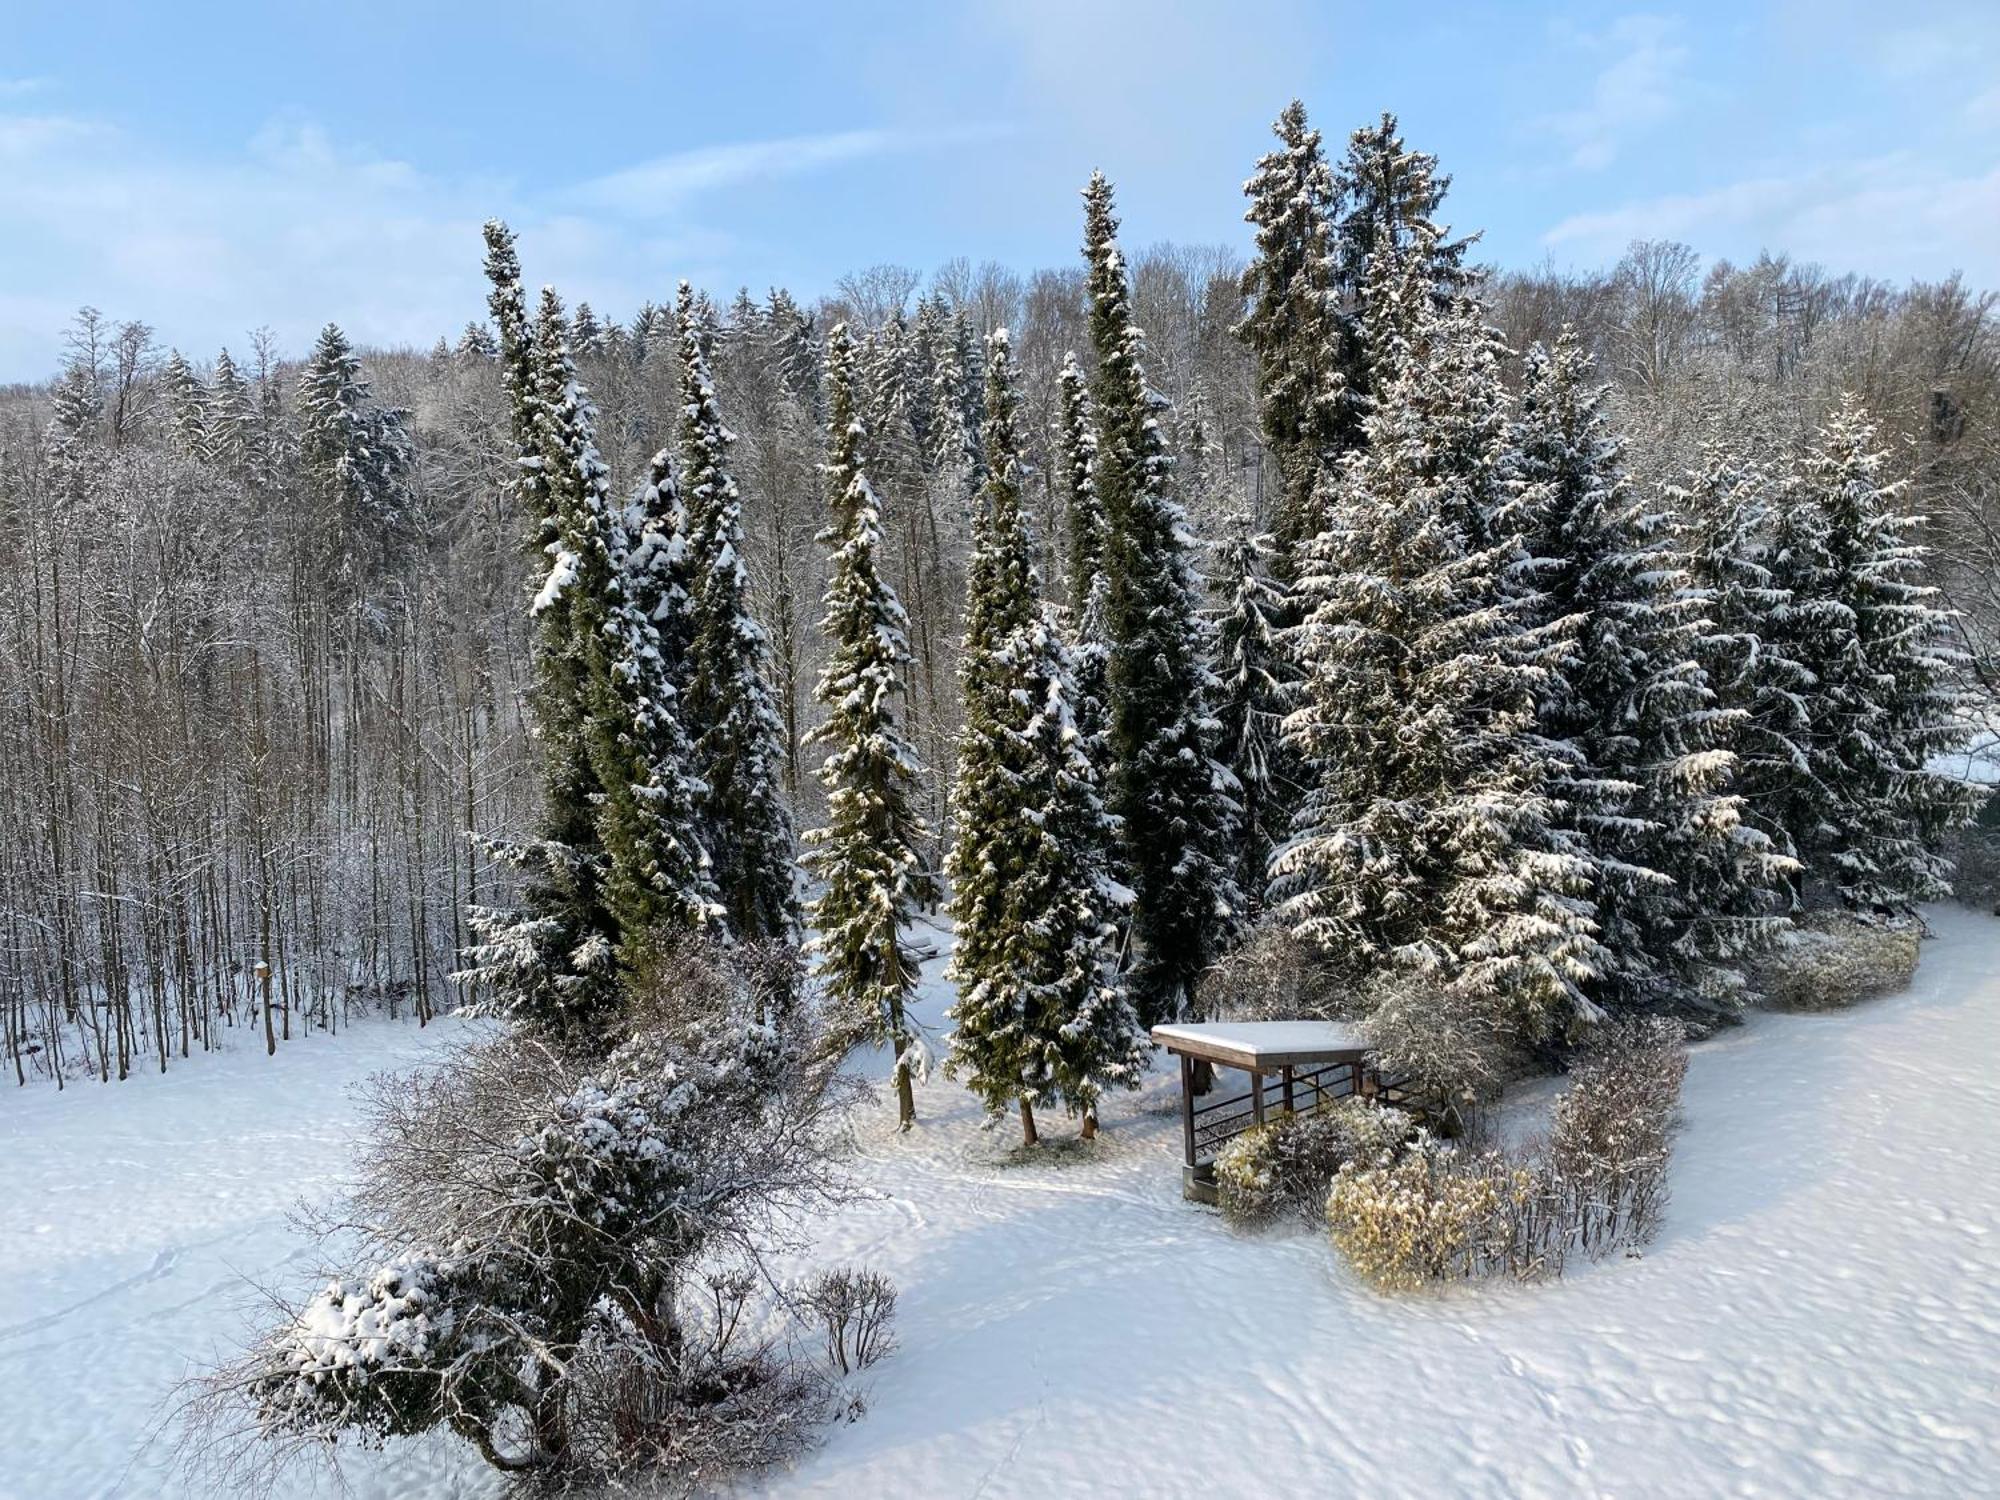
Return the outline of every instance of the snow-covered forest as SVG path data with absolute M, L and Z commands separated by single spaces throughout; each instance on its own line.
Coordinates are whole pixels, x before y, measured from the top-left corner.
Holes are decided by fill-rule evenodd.
M 1324 136 L 1293 102 L 1243 188 L 1253 248 L 1124 247 L 1112 181 L 1082 185 L 1077 263 L 1024 273 L 989 262 L 858 270 L 824 298 L 672 286 L 646 307 L 597 310 L 534 282 L 533 244 L 485 226 L 486 305 L 428 349 L 362 349 L 330 321 L 312 349 L 161 350 L 144 322 L 83 310 L 48 384 L 1 393 L 0 982 L 8 1063 L 24 1095 L 211 1068 L 287 1067 L 288 1050 L 443 1021 L 458 1050 L 368 1096 L 359 1189 L 326 1234 L 351 1259 L 186 1396 L 192 1459 L 257 1487 L 267 1456 L 447 1430 L 492 1467 L 600 1477 L 638 1459 L 693 1484 L 790 1463 L 866 1403 L 849 1382 L 894 1345 L 880 1245 L 782 1281 L 857 1192 L 839 1158 L 870 1128 L 869 1192 L 926 1131 L 997 1122 L 1032 1174 L 1166 1108 L 1147 1028 L 1172 1021 L 1311 1016 L 1360 1026 L 1404 1107 L 1266 1134 L 1219 1159 L 1223 1210 L 1238 1222 L 1305 1212 L 1364 1280 L 1390 1291 L 1497 1274 L 1532 1281 L 1639 1248 L 1660 1228 L 1687 1040 L 1727 1034 L 1757 1005 L 1795 1009 L 1907 986 L 1935 903 L 1992 900 L 1984 773 L 2000 647 L 2000 297 L 1954 280 L 1893 287 L 1770 253 L 1745 266 L 1646 241 L 1597 274 L 1493 268 L 1451 213 L 1448 175 L 1387 116 Z M 1410 1250 L 1393 1216 L 1424 1194 L 1480 1228 Z M 1954 974 L 1985 995 L 1973 917 L 1951 914 Z M 1545 1136 L 1507 1120 L 1561 1076 Z M 1765 1059 L 1799 1033 L 1759 1021 Z
M 1550 733 L 1598 758 L 1652 758 L 1711 706 L 1734 712 L 1769 687 L 1739 680 L 1748 633 L 1775 644 L 1777 532 L 1794 497 L 1846 489 L 1867 511 L 1897 517 L 1956 617 L 1938 632 L 1984 685 L 1993 665 L 1996 334 L 1992 294 L 1954 282 L 1891 287 L 1782 257 L 1704 265 L 1691 247 L 1647 242 L 1598 275 L 1478 268 L 1478 243 L 1450 230 L 1444 175 L 1386 121 L 1329 144 L 1290 114 L 1251 185 L 1257 254 L 1165 245 L 1121 257 L 1124 308 L 1108 305 L 1104 258 L 1024 273 L 991 264 L 861 270 L 820 303 L 721 289 L 634 309 L 561 308 L 564 346 L 593 403 L 607 494 L 621 505 L 652 481 L 655 454 L 684 452 L 682 391 L 692 347 L 705 353 L 739 503 L 743 600 L 765 643 L 752 767 L 799 830 L 825 822 L 814 686 L 834 647 L 822 629 L 830 330 L 845 325 L 881 537 L 879 568 L 909 619 L 899 724 L 908 741 L 913 903 L 935 903 L 951 842 L 981 493 L 989 335 L 1009 331 L 1017 499 L 1041 593 L 1074 644 L 1094 577 L 1108 586 L 1100 632 L 1116 628 L 1124 570 L 1098 564 L 1088 493 L 1122 509 L 1131 461 L 1177 512 L 1180 659 L 1156 685 L 1192 716 L 1182 727 L 1120 715 L 1118 760 L 1154 754 L 1132 737 L 1185 731 L 1238 780 L 1185 847 L 1203 847 L 1210 890 L 1138 888 L 1136 992 L 1153 1015 L 1266 904 L 1267 856 L 1313 796 L 1335 693 L 1371 690 L 1287 611 L 1353 604 L 1315 591 L 1362 572 L 1340 551 L 1319 571 L 1315 544 L 1372 545 L 1330 522 L 1404 485 L 1397 471 L 1347 468 L 1373 424 L 1406 423 L 1398 447 L 1452 445 L 1465 505 L 1516 518 L 1522 546 L 1547 550 L 1577 505 L 1593 547 L 1666 556 L 1685 574 L 1636 604 L 1667 619 L 1690 588 L 1752 617 L 1663 624 L 1675 643 L 1620 642 L 1649 664 L 1590 663 L 1572 687 L 1610 717 L 1661 651 L 1700 665 L 1705 679 L 1626 745 L 1549 691 Z M 532 598 L 547 560 L 524 546 L 498 330 L 481 315 L 428 350 L 355 350 L 332 323 L 313 350 L 161 351 L 143 321 L 83 312 L 52 384 L 6 393 L 0 479 L 9 513 L 2 715 L 7 1063 L 18 1077 L 116 1077 L 203 1049 L 219 1030 L 265 1026 L 256 963 L 269 962 L 276 1036 L 384 1005 L 421 1018 L 461 1003 L 468 908 L 505 900 L 513 876 L 477 838 L 529 827 L 541 793 L 527 726 Z M 1749 764 L 1706 789 L 1783 847 L 1826 809 L 1779 811 Z M 1303 919 L 1336 879 L 1322 838 L 1284 856 L 1278 897 Z M 1550 599 L 1509 614 L 1573 612 L 1599 584 L 1515 569 Z M 1766 713 L 1716 747 L 1754 762 L 1790 754 Z M 1888 904 L 1932 892 L 1920 860 L 1898 855 Z M 1100 787 L 1110 813 L 1133 814 L 1136 773 Z M 1129 376 L 1115 359 L 1118 317 L 1144 333 Z M 1204 777 L 1148 796 L 1208 800 Z M 1423 403 L 1465 425 L 1440 433 Z M 1401 410 L 1374 400 L 1396 378 Z

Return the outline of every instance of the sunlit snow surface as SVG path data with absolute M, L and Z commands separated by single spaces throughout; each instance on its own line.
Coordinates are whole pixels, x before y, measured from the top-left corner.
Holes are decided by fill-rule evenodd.
M 870 1410 L 796 1470 L 757 1487 L 775 1496 L 1176 1495 L 1700 1496 L 2000 1496 L 2000 921 L 1942 908 L 1913 991 L 1839 1016 L 1763 1016 L 1695 1052 L 1664 1235 L 1645 1257 L 1587 1268 L 1559 1286 L 1470 1290 L 1392 1302 L 1358 1288 L 1314 1235 L 1240 1237 L 1178 1196 L 1178 1123 L 1169 1074 L 1113 1104 L 1098 1148 L 1015 1165 L 1012 1123 L 984 1133 L 970 1096 L 939 1078 L 919 1090 L 919 1131 L 896 1137 L 887 1100 L 856 1122 L 859 1176 L 872 1195 L 822 1226 L 821 1258 L 869 1261 L 900 1282 L 902 1348 L 871 1374 Z M 294 1045 L 271 1061 L 249 1048 L 123 1085 L 0 1095 L 5 1201 L 0 1217 L 0 1495 L 25 1499 L 164 1494 L 154 1460 L 133 1456 L 186 1357 L 216 1348 L 241 1326 L 242 1277 L 299 1284 L 316 1254 L 286 1223 L 287 1205 L 338 1183 L 348 1147 L 348 1081 L 420 1057 L 426 1038 L 386 1023 Z M 343 1470 L 362 1497 L 486 1495 L 487 1476 L 439 1447 L 351 1455 Z M 942 1031 L 941 959 L 928 964 L 924 1018 Z

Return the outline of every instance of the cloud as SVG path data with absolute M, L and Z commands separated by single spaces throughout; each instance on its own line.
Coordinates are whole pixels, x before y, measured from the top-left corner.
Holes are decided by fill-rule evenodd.
M 637 214 L 657 214 L 677 208 L 693 196 L 749 181 L 774 179 L 858 159 L 914 149 L 935 142 L 884 130 L 864 129 L 836 133 L 711 146 L 665 155 L 580 184 L 575 195 L 580 201 Z
M 0 379 L 38 379 L 52 372 L 68 312 L 83 303 L 157 323 L 161 339 L 202 355 L 253 326 L 270 326 L 284 348 L 300 349 L 329 317 L 364 343 L 424 345 L 484 310 L 479 226 L 496 214 L 515 224 L 530 277 L 611 309 L 667 296 L 678 275 L 709 279 L 740 248 L 726 235 L 686 218 L 690 204 L 737 184 L 787 176 L 954 138 L 870 130 L 714 146 L 668 156 L 530 197 L 512 179 L 494 174 L 439 174 L 401 159 L 347 147 L 310 120 L 271 121 L 234 154 L 202 160 L 168 157 L 134 134 L 88 119 L 0 111 L 0 244 L 17 289 L 30 285 L 36 295 L 0 297 Z M 656 220 L 669 209 L 681 217 L 664 234 Z
M 1669 195 L 1565 218 L 1543 236 L 1546 245 L 1569 248 L 1584 259 L 1613 259 L 1635 238 L 1685 239 L 1711 254 L 1748 255 L 1766 247 L 1832 267 L 1892 278 L 1936 278 L 1958 269 L 1980 284 L 2000 283 L 2000 168 L 1974 175 L 1951 175 L 1909 154 L 1897 154 L 1786 175 L 1759 176 L 1699 193 Z
M 1570 164 L 1582 170 L 1599 170 L 1613 163 L 1623 143 L 1635 133 L 1670 117 L 1678 104 L 1689 50 L 1680 40 L 1681 24 L 1673 18 L 1641 14 L 1622 17 L 1601 33 L 1580 35 L 1574 39 L 1588 52 L 1611 58 L 1594 77 L 1588 100 L 1576 109 L 1544 116 L 1537 124 L 1568 147 Z

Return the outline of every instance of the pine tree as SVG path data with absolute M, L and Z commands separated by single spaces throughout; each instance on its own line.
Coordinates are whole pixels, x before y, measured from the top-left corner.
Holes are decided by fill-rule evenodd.
M 1359 441 L 1361 413 L 1347 390 L 1342 358 L 1351 336 L 1336 260 L 1333 225 L 1340 208 L 1339 194 L 1317 130 L 1309 128 L 1303 104 L 1294 99 L 1272 126 L 1281 148 L 1262 157 L 1244 190 L 1252 202 L 1244 217 L 1256 227 L 1257 255 L 1243 275 L 1243 290 L 1252 307 L 1235 331 L 1253 351 L 1257 366 L 1260 424 L 1280 480 L 1273 527 L 1277 575 L 1290 578 L 1296 553 L 1320 529 L 1312 512 L 1323 469 Z
M 1263 908 L 1271 858 L 1286 838 L 1294 790 L 1281 740 L 1283 723 L 1295 696 L 1296 668 L 1286 636 L 1285 618 L 1291 600 L 1271 576 L 1274 543 L 1240 521 L 1226 551 L 1221 582 L 1226 591 L 1216 627 L 1219 692 L 1216 709 L 1219 755 L 1242 788 L 1234 875 L 1243 897 L 1245 919 L 1254 921 Z
M 1158 398 L 1145 385 L 1145 337 L 1133 322 L 1110 185 L 1099 173 L 1085 191 L 1090 325 L 1098 360 L 1094 398 L 1100 435 L 1095 476 L 1107 523 L 1110 738 L 1113 760 L 1112 805 L 1122 828 L 1121 868 L 1136 893 L 1131 918 L 1134 1004 L 1149 1023 L 1193 1011 L 1197 978 L 1219 952 L 1241 904 L 1228 867 L 1238 788 L 1210 751 L 1217 727 L 1207 712 L 1214 681 L 1207 667 L 1206 623 L 1182 512 L 1169 493 L 1170 460 L 1159 424 Z
M 175 450 L 189 458 L 206 457 L 210 449 L 208 388 L 178 350 L 172 350 L 161 368 L 160 379 L 165 402 L 168 439 Z
M 1604 967 L 1589 900 L 1595 862 L 1564 831 L 1557 793 L 1567 760 L 1536 728 L 1536 699 L 1564 650 L 1563 632 L 1532 623 L 1533 593 L 1514 583 L 1522 548 L 1500 529 L 1506 449 L 1504 399 L 1486 330 L 1471 304 L 1438 309 L 1420 259 L 1388 253 L 1374 265 L 1365 336 L 1377 381 L 1362 447 L 1346 457 L 1327 498 L 1326 526 L 1304 559 L 1299 652 L 1306 669 L 1299 707 L 1286 719 L 1285 742 L 1314 776 L 1273 865 L 1272 899 L 1298 934 L 1359 974 L 1399 967 L 1447 988 L 1457 1004 L 1537 1038 L 1600 1014 L 1585 993 Z
M 682 379 L 681 451 L 690 534 L 691 633 L 684 713 L 694 745 L 694 765 L 705 787 L 700 799 L 701 820 L 730 929 L 741 940 L 795 937 L 794 833 L 778 787 L 786 740 L 771 690 L 766 638 L 750 611 L 740 496 L 726 457 L 734 436 L 723 423 L 702 342 L 705 326 L 687 282 L 681 282 L 678 301 Z
M 1812 674 L 1804 698 L 1808 728 L 1806 765 L 1783 789 L 1782 814 L 1804 866 L 1804 894 L 1809 904 L 1831 896 L 1852 910 L 1900 915 L 1949 893 L 1949 866 L 1937 851 L 1944 832 L 1971 819 L 1983 799 L 1980 790 L 1929 770 L 1932 758 L 1962 742 L 1965 733 L 1954 676 L 1956 656 L 1947 644 L 1948 615 L 1936 605 L 1937 590 L 1918 582 L 1924 550 L 1906 538 L 1913 521 L 1895 510 L 1904 485 L 1886 477 L 1888 454 L 1877 447 L 1875 423 L 1851 396 L 1838 408 L 1792 465 L 1780 497 L 1773 579 L 1788 595 L 1772 626 L 1781 650 Z
M 1097 793 L 1096 774 L 1071 716 L 1069 651 L 1041 605 L 1023 499 L 1016 393 L 1008 337 L 1003 329 L 990 337 L 984 439 L 986 477 L 975 518 L 961 682 L 965 706 L 952 804 L 956 838 L 948 860 L 957 937 L 950 974 L 959 991 L 948 1071 L 964 1076 L 994 1115 L 1017 1106 L 1026 1144 L 1037 1142 L 1034 1109 L 1062 1098 L 1094 1135 L 1096 1099 L 1107 1084 L 1134 1082 L 1141 1068 L 1137 1027 L 1115 975 L 1110 887 L 1104 868 L 1112 829 Z
M 904 609 L 881 573 L 883 538 L 879 508 L 868 476 L 855 343 L 842 323 L 829 336 L 830 455 L 827 470 L 831 524 L 820 536 L 833 549 L 823 628 L 832 649 L 815 691 L 829 715 L 812 736 L 830 749 L 818 775 L 828 794 L 828 825 L 808 833 L 807 867 L 823 884 L 810 910 L 817 973 L 857 1030 L 891 1046 L 901 1126 L 914 1123 L 913 1072 L 920 1063 L 919 1040 L 907 1017 L 906 1002 L 916 980 L 916 962 L 901 933 L 923 887 L 917 847 L 927 833 L 909 806 L 919 766 L 899 724 L 897 709 L 910 659 Z
M 1598 861 L 1593 897 L 1601 941 L 1611 958 L 1593 993 L 1607 1008 L 1625 1011 L 1713 1006 L 1739 990 L 1735 961 L 1773 943 L 1783 929 L 1773 898 L 1791 864 L 1746 821 L 1729 737 L 1735 716 L 1718 704 L 1700 660 L 1708 625 L 1665 522 L 1633 495 L 1603 409 L 1606 389 L 1589 383 L 1588 356 L 1567 328 L 1553 350 L 1530 349 L 1514 442 L 1514 523 L 1522 529 L 1543 621 L 1572 620 L 1577 631 L 1574 652 L 1542 689 L 1540 719 L 1544 733 L 1578 754 L 1563 792 L 1569 819 Z

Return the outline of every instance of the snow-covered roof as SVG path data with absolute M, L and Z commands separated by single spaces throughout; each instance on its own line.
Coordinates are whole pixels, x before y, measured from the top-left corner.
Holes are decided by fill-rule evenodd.
M 1152 1027 L 1151 1039 L 1169 1051 L 1237 1067 L 1262 1071 L 1309 1063 L 1336 1061 L 1351 1058 L 1369 1050 L 1369 1043 L 1357 1028 L 1339 1023 L 1308 1020 L 1168 1024 Z

